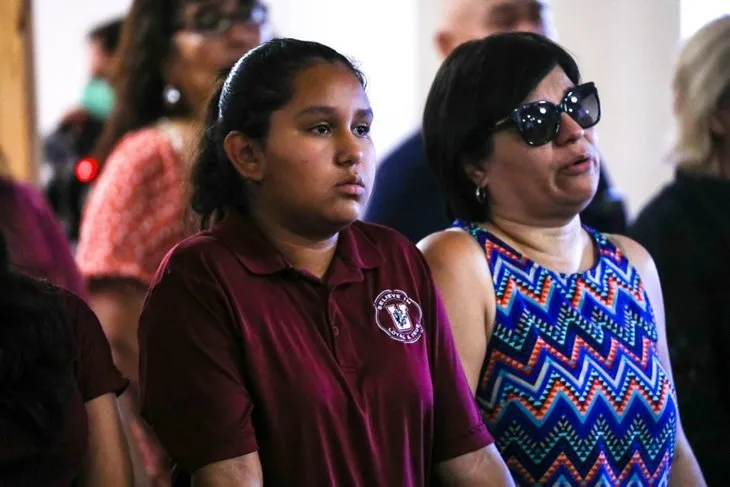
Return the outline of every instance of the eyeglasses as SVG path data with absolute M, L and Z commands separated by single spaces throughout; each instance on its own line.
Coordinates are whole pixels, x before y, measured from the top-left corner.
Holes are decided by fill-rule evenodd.
M 555 140 L 560 129 L 561 114 L 565 113 L 569 116 L 585 130 L 594 126 L 600 121 L 601 113 L 599 97 L 594 83 L 590 82 L 571 88 L 558 105 L 548 101 L 538 101 L 525 104 L 514 109 L 510 115 L 496 123 L 491 133 L 507 128 L 511 125 L 515 126 L 526 143 L 531 146 L 540 146 Z
M 195 32 L 204 35 L 219 35 L 225 33 L 232 27 L 234 23 L 242 23 L 250 27 L 258 27 L 266 23 L 268 15 L 268 10 L 266 6 L 261 4 L 255 4 L 253 5 L 241 5 L 235 12 L 226 12 L 219 9 L 201 9 L 196 12 L 189 18 L 183 20 L 180 24 L 180 29 Z

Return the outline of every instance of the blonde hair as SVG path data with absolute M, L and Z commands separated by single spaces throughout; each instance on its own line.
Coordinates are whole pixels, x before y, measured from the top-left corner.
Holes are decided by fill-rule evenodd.
M 714 156 L 718 146 L 711 132 L 711 120 L 725 91 L 730 87 L 730 15 L 724 15 L 705 25 L 684 44 L 679 55 L 673 80 L 674 107 L 677 130 L 671 154 L 672 160 L 682 169 L 703 173 L 716 174 L 720 171 Z

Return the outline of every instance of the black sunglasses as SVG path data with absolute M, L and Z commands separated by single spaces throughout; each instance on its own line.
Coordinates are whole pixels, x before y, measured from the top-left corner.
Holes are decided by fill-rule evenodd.
M 589 82 L 574 87 L 567 91 L 561 102 L 557 105 L 548 101 L 537 101 L 522 105 L 513 110 L 509 116 L 497 122 L 490 134 L 514 125 L 526 143 L 531 146 L 540 146 L 555 140 L 560 129 L 561 114 L 565 113 L 569 116 L 584 129 L 595 126 L 601 118 L 601 109 L 597 90 L 593 82 Z
M 268 10 L 266 6 L 261 4 L 249 5 L 240 5 L 237 10 L 232 12 L 226 12 L 216 8 L 207 9 L 203 8 L 196 12 L 194 15 L 180 23 L 180 29 L 194 32 L 205 35 L 219 35 L 228 31 L 237 22 L 249 26 L 258 27 L 266 23 L 268 16 Z

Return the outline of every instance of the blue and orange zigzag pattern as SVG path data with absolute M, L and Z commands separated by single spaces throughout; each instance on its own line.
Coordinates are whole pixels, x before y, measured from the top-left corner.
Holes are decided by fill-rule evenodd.
M 477 394 L 479 406 L 502 454 L 519 485 L 667 485 L 678 425 L 675 392 L 656 352 L 657 335 L 653 313 L 637 271 L 614 245 L 599 233 L 590 231 L 599 247 L 600 259 L 595 267 L 584 273 L 568 275 L 552 272 L 523 257 L 494 236 L 472 226 L 467 229 L 484 247 L 491 268 L 497 299 L 497 317 Z

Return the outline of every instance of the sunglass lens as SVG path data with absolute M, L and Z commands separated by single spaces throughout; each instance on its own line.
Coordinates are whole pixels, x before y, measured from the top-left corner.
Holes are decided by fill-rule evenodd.
M 560 117 L 560 113 L 553 104 L 544 102 L 538 102 L 529 105 L 525 105 L 516 111 L 514 120 L 520 133 L 525 141 L 532 146 L 537 146 L 545 144 L 553 139 L 558 129 Z
M 565 112 L 583 128 L 586 129 L 592 127 L 597 124 L 600 119 L 600 103 L 595 88 L 588 87 L 569 94 L 564 101 L 564 106 Z

